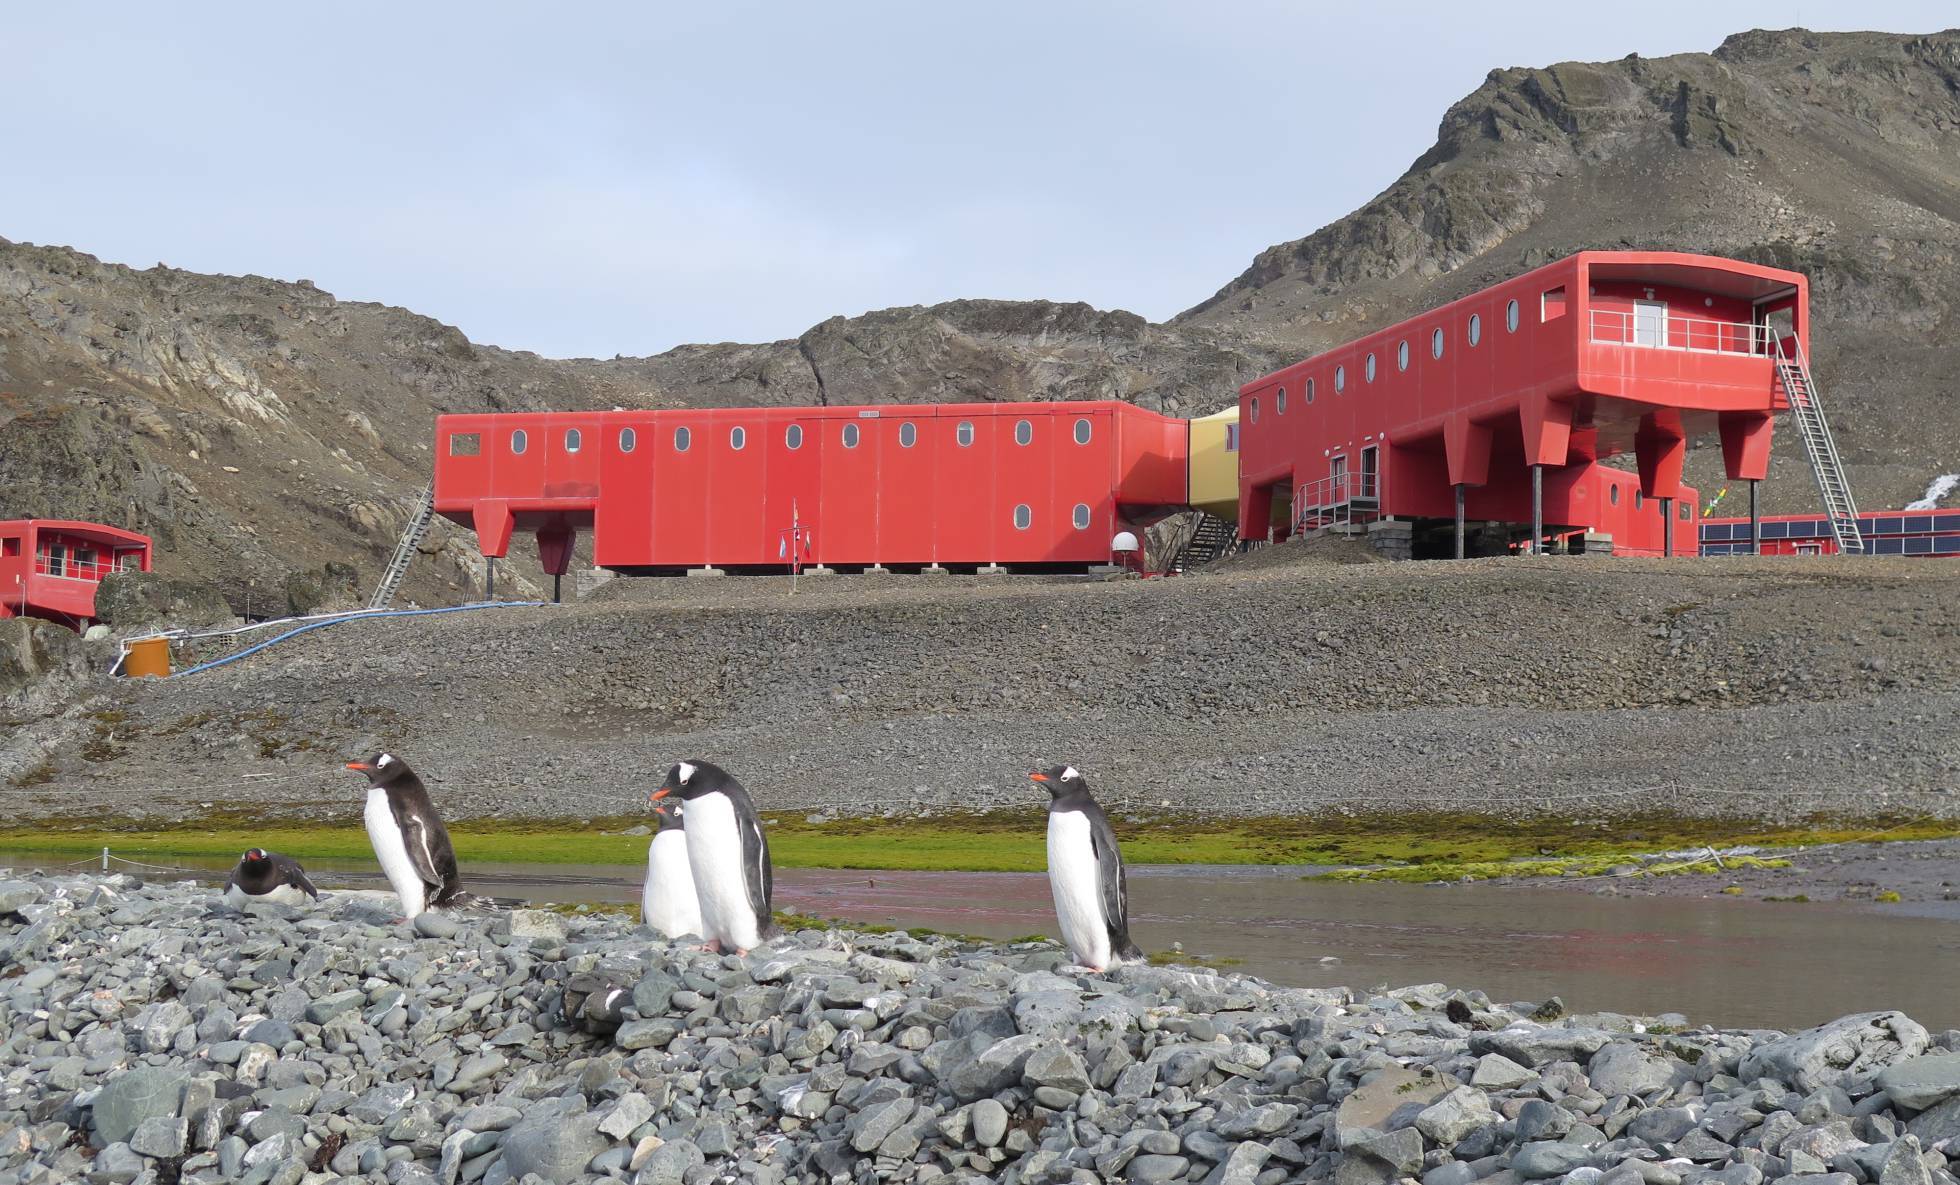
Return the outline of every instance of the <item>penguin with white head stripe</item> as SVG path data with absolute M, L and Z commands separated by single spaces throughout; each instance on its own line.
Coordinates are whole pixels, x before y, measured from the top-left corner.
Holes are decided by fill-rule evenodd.
M 754 803 L 740 782 L 721 768 L 700 758 L 676 763 L 650 800 L 679 797 L 684 805 L 686 846 L 701 917 L 701 934 L 709 950 L 744 954 L 779 932 L 772 918 L 773 873 L 767 843 Z
M 425 786 L 404 761 L 384 751 L 364 762 L 348 762 L 345 768 L 366 774 L 370 784 L 364 814 L 366 830 L 382 868 L 399 899 L 406 919 L 411 920 L 431 906 L 449 905 L 462 894 L 458 863 L 450 838 Z
M 1028 775 L 1049 790 L 1047 844 L 1050 883 L 1062 936 L 1073 960 L 1099 974 L 1123 961 L 1140 960 L 1143 956 L 1128 934 L 1126 877 L 1115 834 L 1081 774 L 1071 764 Z

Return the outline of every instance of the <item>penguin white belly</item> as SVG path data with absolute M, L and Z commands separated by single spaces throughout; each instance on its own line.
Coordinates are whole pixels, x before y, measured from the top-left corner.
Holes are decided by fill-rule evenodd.
M 748 950 L 760 945 L 759 926 L 748 897 L 741 835 L 733 804 L 722 794 L 709 794 L 687 801 L 684 832 L 697 895 L 703 938 L 729 949 Z
M 396 821 L 384 788 L 374 786 L 369 792 L 364 814 L 364 822 L 373 848 L 387 878 L 400 900 L 405 918 L 412 919 L 423 912 L 427 888 L 408 855 L 404 837 Z
M 231 885 L 224 893 L 225 902 L 235 908 L 242 908 L 245 904 L 269 902 L 295 906 L 305 904 L 311 900 L 303 890 L 291 885 L 279 885 L 263 894 L 255 895 L 249 894 L 236 885 Z
M 1106 970 L 1111 964 L 1110 940 L 1102 909 L 1100 877 L 1087 817 L 1079 811 L 1057 811 L 1049 814 L 1047 846 L 1051 890 L 1064 943 L 1077 963 L 1096 970 Z
M 685 831 L 670 828 L 657 833 L 650 842 L 647 877 L 643 893 L 643 922 L 668 938 L 703 934 L 703 926 Z

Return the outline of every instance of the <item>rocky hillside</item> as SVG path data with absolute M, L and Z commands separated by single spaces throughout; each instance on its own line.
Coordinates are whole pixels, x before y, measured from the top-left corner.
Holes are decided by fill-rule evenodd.
M 1860 500 L 1866 506 L 1898 506 L 1923 494 L 1935 474 L 1960 471 L 1960 416 L 1954 413 L 1949 379 L 1960 367 L 1953 331 L 1960 286 L 1960 30 L 1922 36 L 1788 32 L 1738 33 L 1713 53 L 1493 71 L 1484 85 L 1445 114 L 1436 143 L 1406 174 L 1365 207 L 1307 237 L 1263 251 L 1243 274 L 1172 324 L 1233 328 L 1300 353 L 1325 347 L 1580 249 L 1676 249 L 1722 254 L 1802 270 L 1813 280 L 1816 371 Z M 1816 499 L 1800 447 L 1778 446 L 1766 496 L 1775 509 L 1810 510 Z M 1720 486 L 1719 452 L 1710 447 L 1690 474 L 1708 491 Z
M 1960 471 L 1960 425 L 1944 383 L 1960 364 L 1949 330 L 1960 294 L 1960 31 L 1923 36 L 1791 32 L 1738 34 L 1712 54 L 1500 71 L 1445 115 L 1436 144 L 1374 202 L 1303 239 L 1271 248 L 1214 297 L 1165 325 L 1081 305 L 969 301 L 828 320 L 790 342 L 685 346 L 651 359 L 555 360 L 473 344 L 455 329 L 398 308 L 339 301 L 310 284 L 107 265 L 74 250 L 0 242 L 0 513 L 101 517 L 155 534 L 166 571 L 218 580 L 233 602 L 276 600 L 288 574 L 342 560 L 373 580 L 428 472 L 431 416 L 462 410 L 1118 397 L 1173 412 L 1204 412 L 1230 401 L 1238 383 L 1283 362 L 1581 247 L 1647 246 L 1718 252 L 1803 268 L 1815 281 L 1818 369 L 1862 501 L 1894 506 L 1921 494 L 1935 474 Z M 439 524 L 405 591 L 421 601 L 453 599 L 480 577 L 470 539 Z M 1814 500 L 1799 450 L 1780 448 L 1768 493 L 1770 509 L 1805 509 Z M 1707 453 L 1691 475 L 1712 490 Z

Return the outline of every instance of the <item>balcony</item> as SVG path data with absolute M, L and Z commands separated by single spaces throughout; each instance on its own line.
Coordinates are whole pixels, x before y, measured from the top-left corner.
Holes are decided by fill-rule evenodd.
M 79 560 L 43 552 L 34 556 L 33 575 L 97 583 L 115 571 L 137 571 L 141 563 L 135 555 L 122 556 L 120 561 L 101 562 L 90 560 Z
M 1594 343 L 1718 355 L 1768 357 L 1778 353 L 1782 337 L 1778 330 L 1768 324 L 1728 322 L 1676 315 L 1662 308 L 1625 310 L 1590 309 L 1590 340 Z

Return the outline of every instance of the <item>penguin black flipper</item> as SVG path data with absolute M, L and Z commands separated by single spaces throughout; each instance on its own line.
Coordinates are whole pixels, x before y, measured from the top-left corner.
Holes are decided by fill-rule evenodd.
M 1099 876 L 1104 920 L 1109 935 L 1111 952 L 1114 957 L 1130 960 L 1142 959 L 1142 953 L 1129 936 L 1127 928 L 1127 888 L 1126 875 L 1115 834 L 1104 813 L 1096 804 L 1090 803 L 1085 809 L 1090 825 L 1090 833 Z
M 461 890 L 458 864 L 446 830 L 431 810 L 419 810 L 403 796 L 391 793 L 389 797 L 395 820 L 402 833 L 405 847 L 420 879 L 430 887 L 430 905 L 448 905 Z
M 759 820 L 751 805 L 745 802 L 740 814 L 746 888 L 748 899 L 757 919 L 759 936 L 767 940 L 780 932 L 773 919 L 772 903 L 773 893 L 773 870 L 766 839 Z
M 306 875 L 301 865 L 291 858 L 274 852 L 270 857 L 277 883 L 299 889 L 315 900 L 319 899 L 319 892 Z

